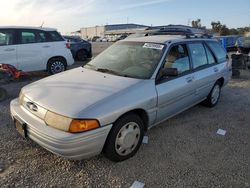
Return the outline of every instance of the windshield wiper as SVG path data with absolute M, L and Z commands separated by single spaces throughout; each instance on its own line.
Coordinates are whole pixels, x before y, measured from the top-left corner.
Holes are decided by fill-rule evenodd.
M 105 73 L 107 73 L 120 76 L 127 77 L 132 77 L 130 76 L 129 75 L 114 71 L 115 70 L 112 70 L 104 68 L 98 68 L 95 70 Z
M 124 76 L 124 75 L 120 73 L 113 70 L 108 69 L 104 68 L 97 68 L 96 70 L 100 72 L 114 74 L 115 75 Z

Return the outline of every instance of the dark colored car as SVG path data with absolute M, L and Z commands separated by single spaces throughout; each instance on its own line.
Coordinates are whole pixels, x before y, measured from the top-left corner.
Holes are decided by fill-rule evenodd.
M 127 36 L 128 35 L 123 35 L 119 36 L 116 40 L 117 41 L 125 39 Z
M 70 49 L 75 60 L 78 60 L 83 61 L 87 59 L 92 57 L 92 46 L 89 42 L 84 40 L 79 37 L 75 36 L 63 36 L 70 44 Z

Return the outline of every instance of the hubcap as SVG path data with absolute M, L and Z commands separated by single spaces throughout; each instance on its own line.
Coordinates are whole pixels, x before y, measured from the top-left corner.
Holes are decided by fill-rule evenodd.
M 51 71 L 53 74 L 61 72 L 65 70 L 65 67 L 63 63 L 59 61 L 56 61 L 52 63 L 51 67 Z
M 214 104 L 218 101 L 220 93 L 220 86 L 219 85 L 215 85 L 215 86 L 212 92 L 211 96 L 211 100 L 212 104 Z
M 122 127 L 117 135 L 115 143 L 115 147 L 116 151 L 119 155 L 124 156 L 129 154 L 134 151 L 139 141 L 140 135 L 140 129 L 138 124 L 134 122 L 129 122 Z

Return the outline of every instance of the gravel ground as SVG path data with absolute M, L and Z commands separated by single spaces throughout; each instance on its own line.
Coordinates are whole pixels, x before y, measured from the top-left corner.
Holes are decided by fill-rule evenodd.
M 10 118 L 9 105 L 11 99 L 17 97 L 21 87 L 39 78 L 33 78 L 32 81 L 27 81 L 16 83 L 12 83 L 6 86 L 10 94 L 9 99 L 0 103 L 0 187 L 112 187 L 130 187 L 135 180 L 145 183 L 145 187 L 250 187 L 250 98 L 250 71 L 244 71 L 241 79 L 231 80 L 229 84 L 223 90 L 221 99 L 217 106 L 211 109 L 198 105 L 165 122 L 146 133 L 149 138 L 149 143 L 142 146 L 134 157 L 126 161 L 118 163 L 113 163 L 101 155 L 87 160 L 77 161 L 71 161 L 55 155 L 42 148 L 32 141 L 23 139 L 17 132 L 14 127 Z M 219 127 L 227 131 L 225 137 L 215 134 Z

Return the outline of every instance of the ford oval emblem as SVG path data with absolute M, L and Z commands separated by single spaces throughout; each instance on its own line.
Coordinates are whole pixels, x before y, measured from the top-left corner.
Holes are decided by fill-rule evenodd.
M 27 102 L 26 105 L 31 111 L 37 112 L 38 111 L 38 107 L 33 103 L 31 102 Z

